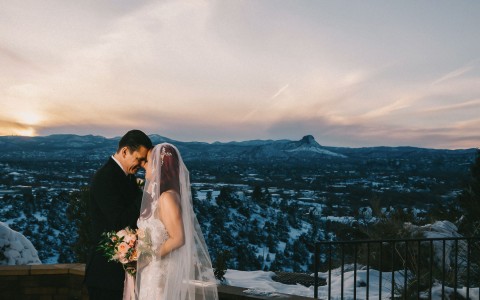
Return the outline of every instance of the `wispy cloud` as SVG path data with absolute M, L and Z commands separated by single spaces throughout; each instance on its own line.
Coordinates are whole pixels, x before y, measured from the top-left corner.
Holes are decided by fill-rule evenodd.
M 468 109 L 472 108 L 478 110 L 479 114 L 480 112 L 480 99 L 473 99 L 475 100 L 464 101 L 464 102 L 445 105 L 429 108 L 422 110 L 421 112 L 433 113 L 440 112 L 450 112 L 454 110 L 464 109 Z
M 27 124 L 21 124 L 23 123 L 7 120 L 0 120 L 0 136 L 16 135 L 27 136 L 32 136 L 37 134 L 37 131 L 35 127 Z
M 410 106 L 412 101 L 411 99 L 401 99 L 394 102 L 379 108 L 370 111 L 360 116 L 362 118 L 366 118 L 364 119 L 383 117 L 392 113 L 393 112 Z
M 473 69 L 473 66 L 467 66 L 460 68 L 446 74 L 442 76 L 436 80 L 431 83 L 431 85 L 436 85 L 459 77 L 467 73 Z
M 14 50 L 5 45 L 0 44 L 0 61 L 4 67 L 0 72 L 0 73 L 7 73 L 12 74 L 12 71 L 15 72 L 20 70 L 39 71 L 43 70 L 39 65 L 17 51 Z

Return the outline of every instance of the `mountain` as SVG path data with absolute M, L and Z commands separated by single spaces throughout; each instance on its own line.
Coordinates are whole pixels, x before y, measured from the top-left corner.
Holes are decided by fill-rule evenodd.
M 257 140 L 237 142 L 216 142 L 212 143 L 198 142 L 182 142 L 159 135 L 153 133 L 150 137 L 154 144 L 169 142 L 174 144 L 181 150 L 184 160 L 200 160 L 204 161 L 217 160 L 242 160 L 247 162 L 296 161 L 308 161 L 320 159 L 361 160 L 383 158 L 396 158 L 429 157 L 457 155 L 471 155 L 477 149 L 445 150 L 409 147 L 371 147 L 357 148 L 321 146 L 312 135 L 307 135 L 296 141 L 288 140 Z M 87 158 L 91 159 L 97 157 L 101 160 L 115 151 L 120 137 L 108 138 L 100 136 L 88 135 L 82 136 L 70 134 L 55 135 L 36 137 L 0 136 L 0 159 L 82 159 Z
M 346 158 L 347 156 L 327 150 L 317 143 L 312 135 L 307 135 L 302 138 L 299 142 L 294 143 L 295 147 L 295 148 L 288 150 L 285 151 L 290 152 L 303 152 L 305 155 L 306 153 L 313 154 L 320 154 L 330 156 L 334 156 Z

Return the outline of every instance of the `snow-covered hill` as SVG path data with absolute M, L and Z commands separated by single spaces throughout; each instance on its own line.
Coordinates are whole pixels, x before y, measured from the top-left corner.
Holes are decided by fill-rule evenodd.
M 6 223 L 0 222 L 0 265 L 18 265 L 37 264 L 41 264 L 37 251 L 33 245 L 24 235 L 11 229 Z

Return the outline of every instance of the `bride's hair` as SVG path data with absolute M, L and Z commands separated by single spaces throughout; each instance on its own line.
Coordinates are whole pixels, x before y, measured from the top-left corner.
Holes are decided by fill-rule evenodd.
M 163 145 L 160 151 L 161 159 L 161 173 L 160 180 L 161 178 L 160 187 L 160 194 L 168 190 L 173 190 L 180 194 L 179 169 L 179 159 L 177 151 L 170 145 Z

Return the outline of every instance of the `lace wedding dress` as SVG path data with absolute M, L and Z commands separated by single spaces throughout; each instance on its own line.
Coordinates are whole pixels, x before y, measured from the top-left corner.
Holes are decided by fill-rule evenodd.
M 164 224 L 158 219 L 152 217 L 146 220 L 140 218 L 137 223 L 138 228 L 144 232 L 144 238 L 139 240 L 139 248 L 146 257 L 148 264 L 144 266 L 139 266 L 141 279 L 137 281 L 140 285 L 138 288 L 139 292 L 138 297 L 139 300 L 145 300 L 156 299 L 160 300 L 164 299 L 164 288 L 167 274 L 169 273 L 172 266 L 171 261 L 168 257 L 164 258 L 158 258 L 150 253 L 155 249 L 158 249 L 169 237 Z

